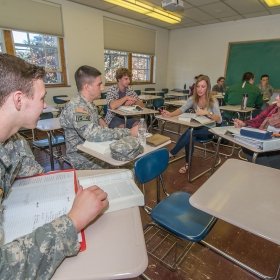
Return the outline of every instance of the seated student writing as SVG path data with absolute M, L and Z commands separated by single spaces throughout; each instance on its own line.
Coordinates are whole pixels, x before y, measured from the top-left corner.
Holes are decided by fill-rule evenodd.
M 237 119 L 234 120 L 234 126 L 239 128 L 247 126 L 255 128 L 263 129 L 267 129 L 268 125 L 280 129 L 280 96 L 278 96 L 275 103 L 269 106 L 258 115 L 254 118 L 250 120 L 244 121 Z M 263 165 L 280 169 L 280 151 L 261 153 L 257 158 L 256 163 Z M 251 161 L 253 153 L 247 149 L 243 149 L 244 152 L 249 160 Z
M 93 186 L 84 190 L 79 189 L 69 213 L 53 220 L 30 233 L 4 245 L 3 246 L 4 236 L 2 202 L 9 194 L 10 189 L 16 177 L 31 176 L 43 171 L 36 162 L 27 142 L 16 134 L 20 128 L 34 129 L 42 111 L 46 106 L 45 100 L 46 92 L 43 80 L 45 72 L 43 68 L 28 63 L 17 57 L 6 54 L 0 54 L 0 120 L 1 124 L 0 137 L 0 244 L 0 279 L 50 279 L 57 268 L 66 257 L 76 255 L 79 251 L 78 233 L 99 215 L 108 205 L 107 194 L 97 186 Z
M 162 111 L 162 115 L 167 117 L 178 116 L 183 113 L 190 109 L 194 109 L 198 116 L 207 116 L 211 120 L 220 124 L 222 120 L 218 102 L 215 98 L 212 97 L 210 93 L 211 87 L 209 77 L 205 75 L 200 75 L 197 80 L 194 87 L 194 95 L 187 100 L 186 104 L 172 112 L 165 110 Z M 170 152 L 171 155 L 174 156 L 185 146 L 186 158 L 186 164 L 178 172 L 182 174 L 187 172 L 188 166 L 189 140 L 190 142 L 190 131 L 188 128 L 180 137 L 177 142 L 174 148 Z M 194 130 L 193 131 L 193 137 L 205 138 L 206 140 L 211 134 L 208 130 L 209 128 L 203 126 Z

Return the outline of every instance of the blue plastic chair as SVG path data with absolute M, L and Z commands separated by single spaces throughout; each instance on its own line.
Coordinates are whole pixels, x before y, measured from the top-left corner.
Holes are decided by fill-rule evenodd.
M 173 193 L 166 198 L 160 201 L 160 188 L 163 187 L 166 193 L 162 174 L 167 169 L 169 160 L 169 153 L 167 149 L 163 148 L 145 155 L 136 161 L 134 165 L 135 175 L 137 179 L 143 186 L 143 190 L 145 195 L 145 183 L 147 183 L 154 179 L 157 179 L 157 205 L 152 209 L 145 205 L 145 210 L 150 212 L 153 223 L 147 225 L 145 232 L 145 237 L 152 228 L 156 227 L 166 232 L 166 237 L 171 233 L 177 237 L 181 238 L 187 241 L 198 242 L 202 240 L 207 234 L 215 223 L 216 218 L 201 211 L 193 207 L 189 202 L 190 194 L 186 192 L 181 191 Z M 158 246 L 152 246 L 152 250 L 147 252 L 172 270 L 175 270 L 188 252 L 192 244 L 189 242 L 185 242 L 185 247 L 179 255 L 176 254 L 172 263 L 165 261 L 166 253 L 162 259 L 153 250 Z M 147 247 L 150 248 L 148 242 L 153 242 L 151 238 L 146 238 Z M 177 241 L 170 246 L 175 248 Z

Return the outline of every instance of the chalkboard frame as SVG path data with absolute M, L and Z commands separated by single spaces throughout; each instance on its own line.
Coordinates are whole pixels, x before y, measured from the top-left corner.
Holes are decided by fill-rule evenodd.
M 245 72 L 253 72 L 255 76 L 255 85 L 258 85 L 260 78 L 262 74 L 268 74 L 270 77 L 270 84 L 275 88 L 280 88 L 280 39 L 272 39 L 270 40 L 242 41 L 240 42 L 229 42 L 227 56 L 225 72 L 226 82 L 227 86 L 241 82 L 242 77 Z

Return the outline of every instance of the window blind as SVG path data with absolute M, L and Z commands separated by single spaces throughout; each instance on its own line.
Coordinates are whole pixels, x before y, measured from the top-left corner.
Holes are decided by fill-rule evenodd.
M 62 18 L 61 5 L 45 1 L 37 0 L 0 0 L 0 27 L 4 29 L 9 29 L 26 31 L 38 33 L 49 34 L 59 36 L 63 36 L 63 25 Z
M 156 31 L 134 25 L 117 21 L 112 20 L 104 17 L 104 45 L 105 49 L 119 50 L 137 53 L 147 54 L 154 55 L 155 53 L 155 47 Z

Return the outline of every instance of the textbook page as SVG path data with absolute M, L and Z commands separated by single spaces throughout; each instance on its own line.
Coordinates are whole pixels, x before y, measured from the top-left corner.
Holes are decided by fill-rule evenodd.
M 179 115 L 178 119 L 182 121 L 191 122 L 193 120 L 198 122 L 202 124 L 206 124 L 213 123 L 215 122 L 213 121 L 208 118 L 204 116 L 198 116 L 194 113 L 184 113 L 180 115 Z
M 109 208 L 104 212 L 107 213 L 135 206 L 144 206 L 144 197 L 142 193 L 134 182 L 132 173 L 128 170 L 120 172 L 116 173 L 107 175 L 89 176 L 85 177 L 79 179 L 80 184 L 85 188 L 94 185 L 96 185 L 105 191 L 108 195 L 109 204 Z
M 4 209 L 3 221 L 5 236 L 5 243 L 8 243 L 16 238 L 30 233 L 37 228 L 45 224 L 50 222 L 56 218 L 69 212 L 72 206 L 75 195 L 74 171 L 69 171 L 67 172 L 61 172 L 39 176 L 16 180 L 12 187 L 7 199 L 5 199 L 3 203 Z

